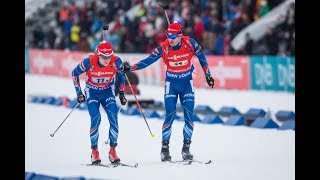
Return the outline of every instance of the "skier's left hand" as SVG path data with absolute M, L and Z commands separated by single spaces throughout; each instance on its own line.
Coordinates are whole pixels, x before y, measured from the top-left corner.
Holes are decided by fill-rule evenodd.
M 86 97 L 84 96 L 82 92 L 81 92 L 77 95 L 77 99 L 78 103 L 81 103 L 86 101 Z
M 127 101 L 127 99 L 126 99 L 123 91 L 119 91 L 119 99 L 122 105 L 125 105 Z
M 206 80 L 209 86 L 213 88 L 214 84 L 214 80 L 211 75 L 207 76 L 206 75 Z
M 124 64 L 123 68 L 124 72 L 128 72 L 131 71 L 131 66 L 127 64 Z

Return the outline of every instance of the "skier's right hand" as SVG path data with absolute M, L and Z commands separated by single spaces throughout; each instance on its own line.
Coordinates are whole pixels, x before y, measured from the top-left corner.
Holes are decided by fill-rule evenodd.
M 85 96 L 81 93 L 80 92 L 77 96 L 77 101 L 80 103 L 87 101 L 86 100 Z
M 206 75 L 206 80 L 209 86 L 213 88 L 214 84 L 214 80 L 211 75 L 207 76 Z
M 131 66 L 128 64 L 124 64 L 123 68 L 124 72 L 128 72 L 131 71 Z

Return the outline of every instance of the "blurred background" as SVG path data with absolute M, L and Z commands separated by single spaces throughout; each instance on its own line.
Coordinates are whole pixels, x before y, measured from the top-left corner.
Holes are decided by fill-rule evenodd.
M 112 44 L 116 52 L 123 53 L 149 53 L 165 39 L 165 32 L 167 24 L 163 11 L 158 3 L 169 3 L 168 15 L 171 22 L 178 21 L 184 26 L 184 34 L 196 39 L 201 45 L 206 55 L 268 55 L 295 56 L 295 4 L 293 0 L 284 7 L 284 11 L 279 11 L 272 16 L 273 23 L 265 21 L 268 27 L 262 25 L 256 30 L 247 31 L 243 36 L 241 47 L 233 46 L 231 42 L 243 30 L 263 20 L 263 17 L 280 5 L 285 0 L 174 0 L 170 1 L 140 0 L 121 0 L 117 1 L 105 0 L 26 0 L 25 33 L 25 46 L 29 48 L 54 49 L 89 52 L 94 50 L 101 37 L 100 28 L 105 24 L 111 24 L 108 39 Z
M 145 58 L 162 42 L 166 39 L 165 31 L 168 26 L 164 12 L 160 5 L 168 4 L 169 8 L 167 11 L 170 22 L 177 21 L 183 25 L 185 34 L 195 39 L 201 46 L 207 58 L 213 76 L 216 80 L 215 89 L 249 89 L 294 92 L 295 88 L 295 0 L 175 0 L 169 1 L 141 0 L 121 1 L 101 0 L 25 0 L 25 73 L 42 74 L 66 77 L 70 77 L 71 70 L 90 53 L 94 51 L 97 45 L 102 39 L 101 29 L 103 25 L 109 25 L 109 30 L 105 39 L 112 44 L 115 52 L 122 60 L 131 64 Z M 162 62 L 158 61 L 148 68 L 137 72 L 141 84 L 162 85 L 164 78 L 163 73 L 165 68 Z M 198 60 L 194 56 L 193 60 L 197 69 L 194 75 L 195 86 L 199 88 L 207 88 Z

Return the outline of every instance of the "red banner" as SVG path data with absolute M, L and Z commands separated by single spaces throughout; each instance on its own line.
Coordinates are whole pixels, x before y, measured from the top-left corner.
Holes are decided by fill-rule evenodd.
M 48 50 L 30 49 L 30 73 L 37 74 L 41 74 L 58 76 L 67 77 L 71 77 L 72 70 L 85 58 L 88 57 L 88 53 L 77 52 L 69 51 L 67 52 L 59 50 Z

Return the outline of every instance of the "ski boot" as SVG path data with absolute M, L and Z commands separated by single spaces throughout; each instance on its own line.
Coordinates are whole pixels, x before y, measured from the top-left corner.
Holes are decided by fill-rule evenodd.
M 182 156 L 183 160 L 191 160 L 193 159 L 193 155 L 191 153 L 190 155 L 189 147 L 190 149 L 191 140 L 184 140 L 184 142 L 182 150 Z
M 171 161 L 171 158 L 169 150 L 169 141 L 162 141 L 162 147 L 160 155 L 161 155 L 161 161 Z
M 92 164 L 100 164 L 101 162 L 101 160 L 99 154 L 98 148 L 92 148 L 91 159 Z
M 119 163 L 120 161 L 120 159 L 117 155 L 115 148 L 117 145 L 117 143 L 113 144 L 110 144 L 109 157 L 110 162 L 113 163 Z

